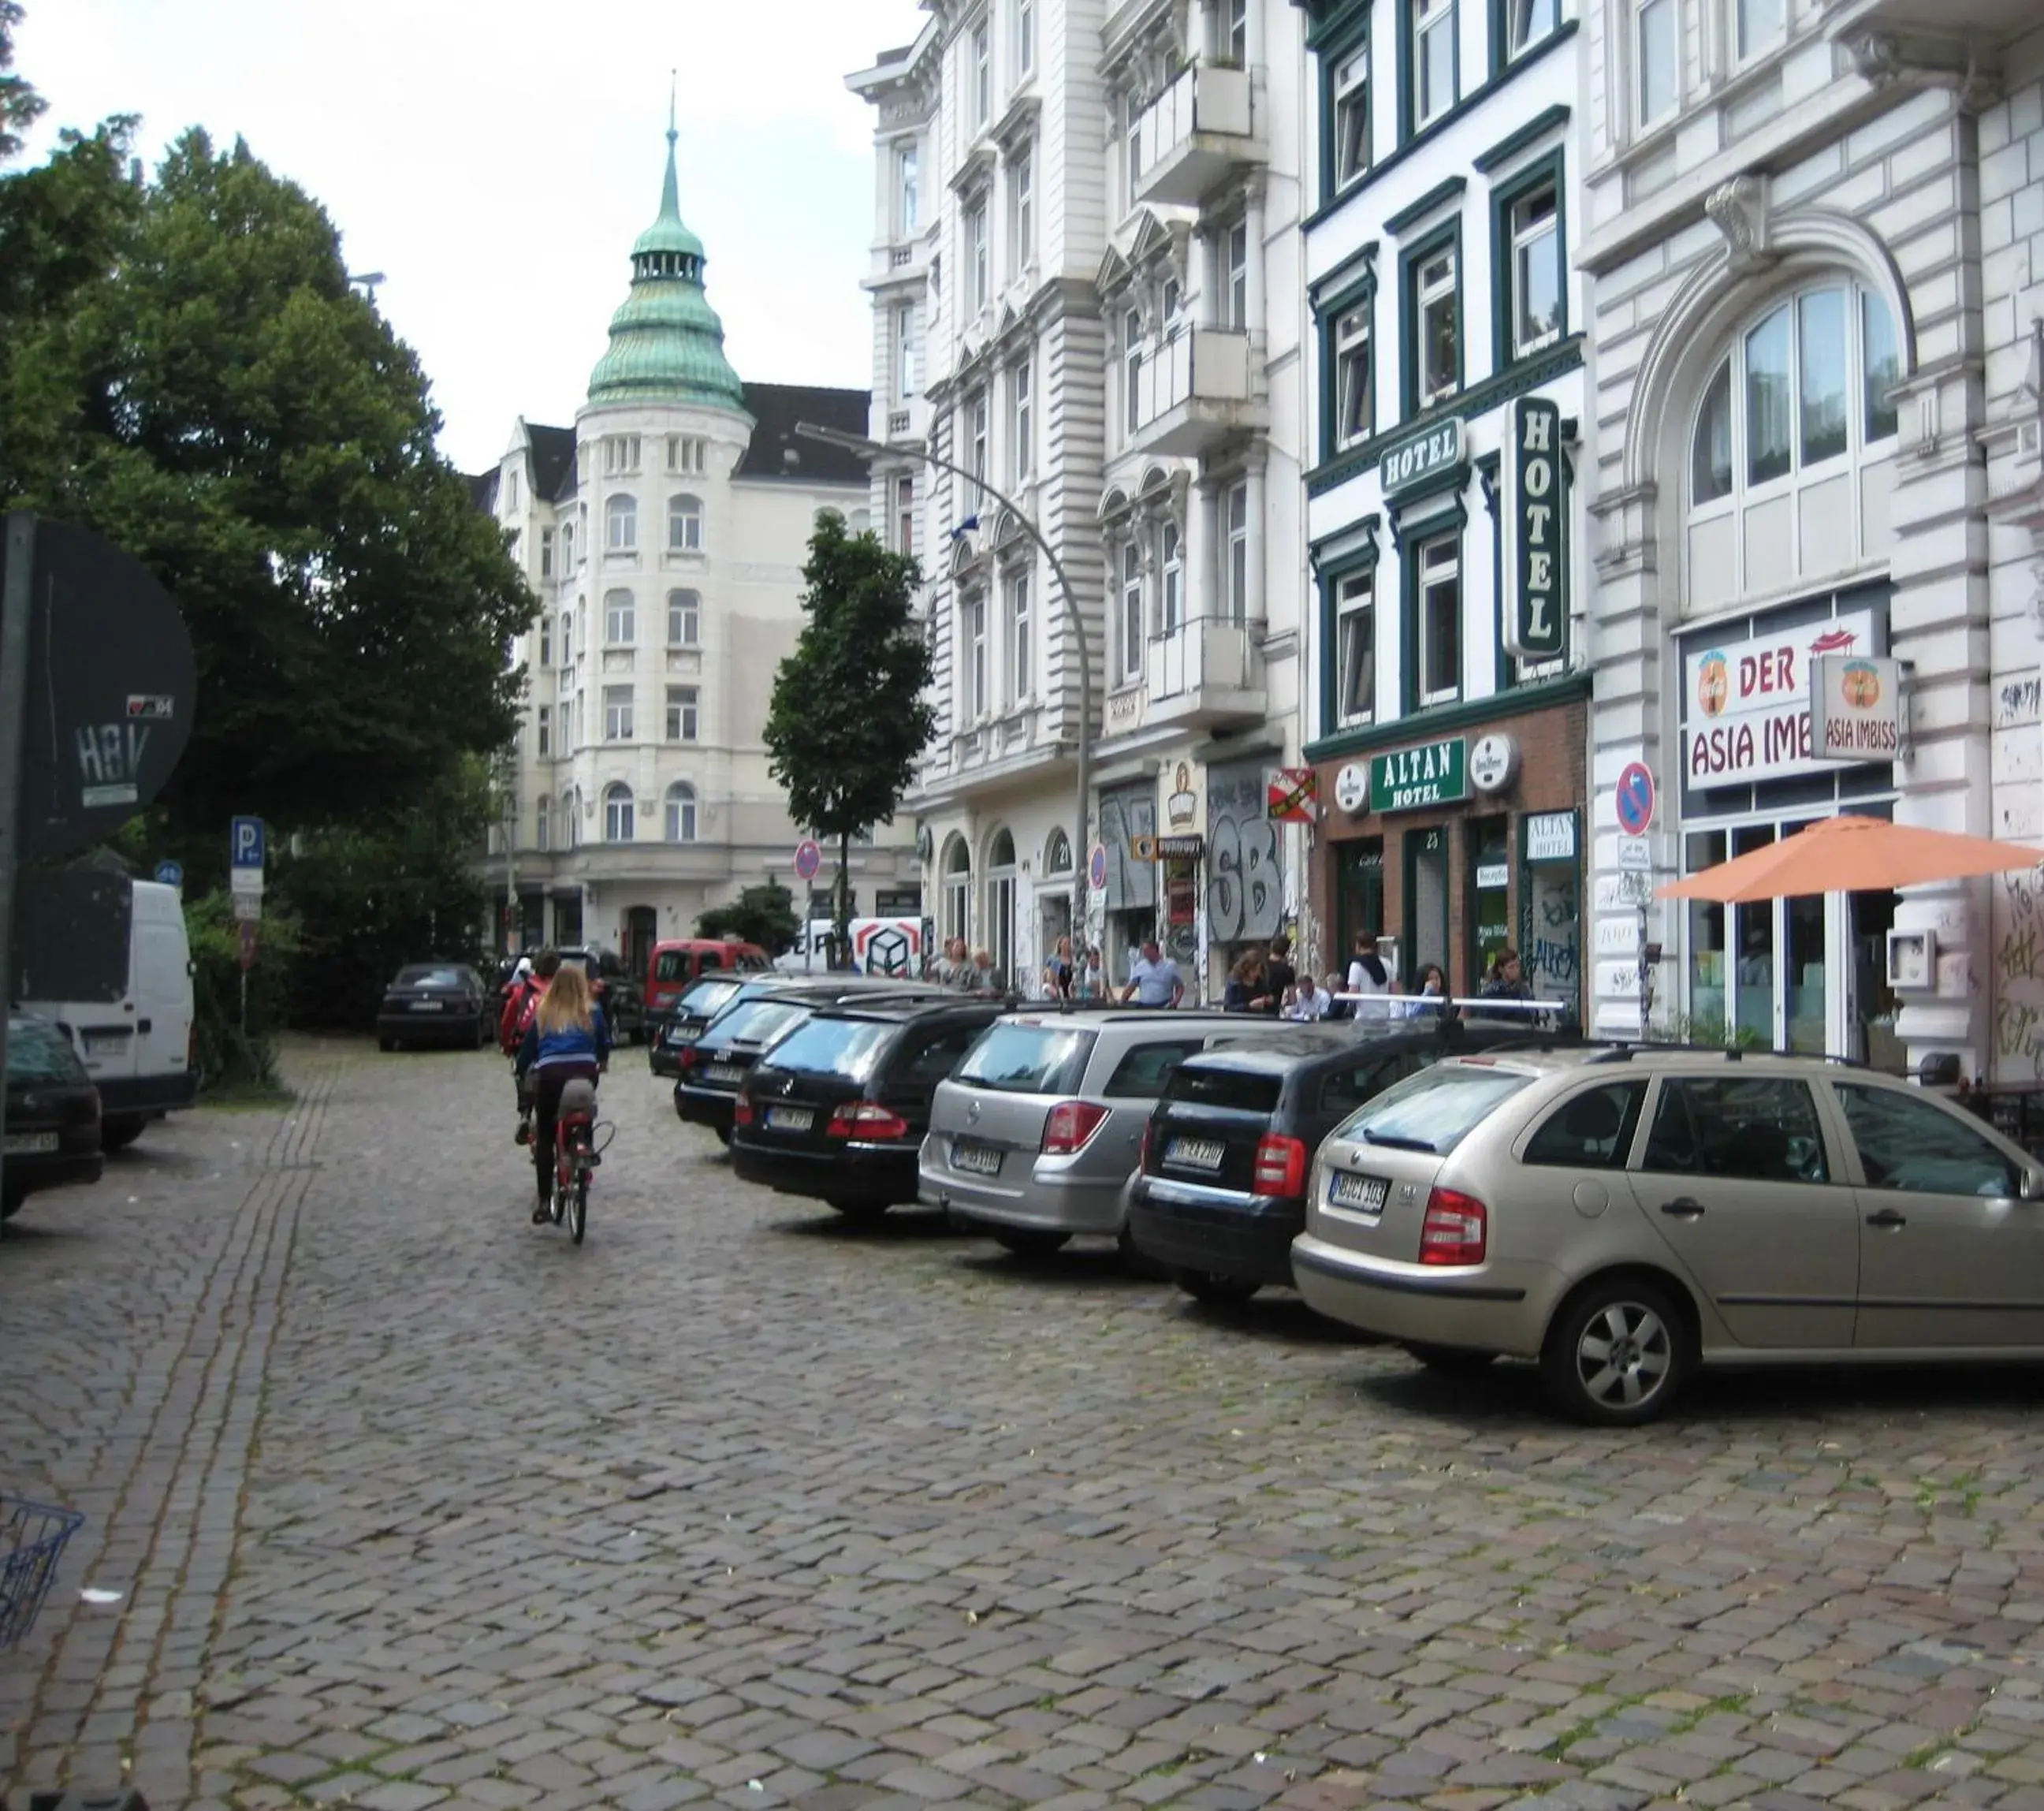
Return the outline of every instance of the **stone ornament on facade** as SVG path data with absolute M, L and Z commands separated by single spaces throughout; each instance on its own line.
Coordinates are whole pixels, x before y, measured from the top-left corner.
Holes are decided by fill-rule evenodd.
M 1729 268 L 1744 275 L 1765 267 L 1777 256 L 1772 248 L 1771 188 L 1765 175 L 1748 172 L 1735 177 L 1712 190 L 1704 204 L 1706 215 L 1727 241 Z
M 1854 35 L 1844 42 L 1854 71 L 1879 91 L 1900 84 L 1951 91 L 1961 110 L 1974 113 L 1999 102 L 2004 90 L 1997 71 L 1981 67 L 1978 53 L 1970 44 L 1957 39 L 1913 37 L 1906 40 L 1892 33 L 1868 32 Z

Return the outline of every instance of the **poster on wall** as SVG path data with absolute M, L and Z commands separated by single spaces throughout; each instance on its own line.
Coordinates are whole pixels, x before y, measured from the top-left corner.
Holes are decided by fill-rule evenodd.
M 1284 897 L 1280 830 L 1269 817 L 1269 769 L 1257 760 L 1208 769 L 1206 905 L 1210 940 L 1217 944 L 1267 941 L 1282 929 Z

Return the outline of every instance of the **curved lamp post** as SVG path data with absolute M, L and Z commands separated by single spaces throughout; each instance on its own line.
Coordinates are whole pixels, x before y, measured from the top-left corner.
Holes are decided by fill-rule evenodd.
M 1093 707 L 1093 685 L 1090 646 L 1082 616 L 1058 555 L 1029 513 L 977 473 L 932 452 L 924 441 L 886 442 L 800 421 L 793 430 L 799 436 L 854 452 L 870 459 L 909 458 L 963 479 L 996 504 L 1007 509 L 1048 562 L 1055 581 L 1067 629 L 1078 648 L 1081 721 L 1078 745 L 1077 815 L 1073 848 L 1073 936 L 1076 942 L 1085 939 Z

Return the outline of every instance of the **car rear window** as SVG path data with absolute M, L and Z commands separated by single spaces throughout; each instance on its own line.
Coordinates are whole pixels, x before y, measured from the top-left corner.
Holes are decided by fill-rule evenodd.
M 1136 1044 L 1124 1053 L 1101 1091 L 1108 1098 L 1156 1099 L 1173 1074 L 1185 1059 L 1204 1048 L 1204 1037 L 1172 1039 Z
M 738 992 L 742 983 L 732 979 L 703 979 L 690 987 L 677 1002 L 676 1013 L 701 1017 L 716 1013 Z
M 10 1017 L 5 1078 L 10 1082 L 83 1082 L 90 1079 L 63 1032 L 45 1021 L 33 1018 Z
M 769 997 L 738 1002 L 718 1020 L 713 1030 L 718 1043 L 746 1041 L 765 1043 L 814 1010 L 813 1005 Z
M 395 984 L 401 986 L 423 985 L 451 988 L 463 986 L 462 975 L 457 969 L 446 966 L 411 965 L 400 970 Z
M 988 1028 L 955 1071 L 953 1079 L 995 1091 L 1039 1094 L 1070 1093 L 1077 1090 L 1096 1039 L 1094 1032 L 1062 1026 L 997 1023 Z
M 1430 1067 L 1392 1086 L 1343 1121 L 1335 1135 L 1344 1139 L 1448 1154 L 1499 1104 L 1529 1084 L 1531 1075 L 1512 1069 L 1451 1063 Z
M 1282 1077 L 1218 1067 L 1181 1066 L 1167 1081 L 1162 1099 L 1265 1116 L 1277 1110 L 1283 1086 Z
M 653 979 L 659 982 L 670 982 L 686 979 L 690 971 L 690 952 L 679 950 L 661 951 L 655 957 Z
M 801 1074 L 829 1075 L 863 1082 L 871 1073 L 878 1055 L 901 1028 L 893 1022 L 862 1019 L 812 1017 L 787 1036 L 773 1051 L 770 1060 L 775 1068 Z

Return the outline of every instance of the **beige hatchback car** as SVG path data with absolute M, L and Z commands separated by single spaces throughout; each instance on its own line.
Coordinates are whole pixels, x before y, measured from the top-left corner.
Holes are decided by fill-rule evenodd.
M 1311 1306 L 1330 1317 L 1404 1344 L 1421 1361 L 1443 1369 L 1474 1368 L 1500 1355 L 1537 1360 L 1556 1403 L 1581 1420 L 1623 1425 L 1658 1416 L 1696 1365 L 1952 1361 L 2044 1357 L 2044 1164 L 1943 1099 L 1896 1078 L 1821 1058 L 1646 1047 L 1578 1047 L 1450 1058 L 1391 1088 L 1346 1120 L 1322 1145 L 1309 1186 L 1307 1228 L 1292 1247 L 1295 1280 Z

